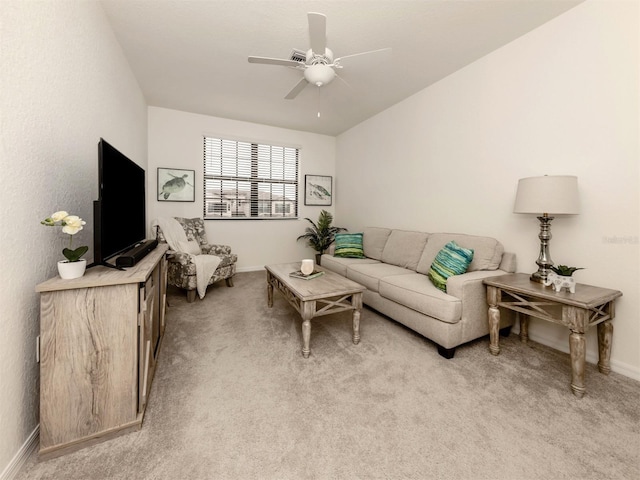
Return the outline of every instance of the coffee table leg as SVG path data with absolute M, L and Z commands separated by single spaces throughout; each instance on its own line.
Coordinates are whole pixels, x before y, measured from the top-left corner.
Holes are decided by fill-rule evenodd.
M 268 303 L 268 307 L 272 309 L 273 303 L 273 284 L 271 283 L 272 279 L 271 273 L 267 271 L 267 287 Z
M 609 374 L 611 370 L 610 365 L 611 344 L 612 340 L 613 326 L 612 321 L 608 320 L 597 325 L 598 340 L 599 358 L 598 367 L 600 372 L 604 374 Z
M 302 305 L 301 312 L 303 321 L 302 326 L 302 333 L 303 341 L 302 354 L 304 358 L 308 358 L 310 354 L 310 344 L 311 324 L 311 320 L 315 311 L 315 301 L 311 301 L 309 302 L 303 302 Z
M 354 309 L 352 315 L 353 333 L 352 340 L 353 344 L 359 344 L 360 340 L 360 320 L 362 305 L 362 294 L 358 293 L 353 295 L 352 302 Z
M 584 334 L 572 331 L 569 338 L 570 353 L 572 372 L 571 389 L 576 396 L 582 398 L 586 390 L 585 385 L 585 372 L 586 350 L 586 342 Z

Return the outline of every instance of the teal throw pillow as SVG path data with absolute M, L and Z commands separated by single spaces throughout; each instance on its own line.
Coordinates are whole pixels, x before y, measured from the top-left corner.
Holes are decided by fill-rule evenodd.
M 366 258 L 363 251 L 363 233 L 352 233 L 350 234 L 335 234 L 335 250 L 334 255 L 335 257 L 350 258 Z
M 450 276 L 457 275 L 465 273 L 469 265 L 473 259 L 474 250 L 461 247 L 454 241 L 449 241 L 440 251 L 436 256 L 428 272 L 428 277 L 436 287 L 445 292 L 447 280 Z

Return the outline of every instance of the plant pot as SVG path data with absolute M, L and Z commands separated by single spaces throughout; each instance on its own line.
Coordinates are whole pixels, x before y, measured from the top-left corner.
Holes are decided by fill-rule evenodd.
M 79 278 L 83 276 L 85 272 L 87 263 L 85 259 L 80 260 L 75 262 L 69 262 L 68 260 L 58 261 L 57 265 L 59 274 L 62 279 L 70 279 Z
M 315 256 L 316 262 L 315 262 L 317 265 L 321 265 L 321 258 L 322 254 L 321 253 L 317 253 Z

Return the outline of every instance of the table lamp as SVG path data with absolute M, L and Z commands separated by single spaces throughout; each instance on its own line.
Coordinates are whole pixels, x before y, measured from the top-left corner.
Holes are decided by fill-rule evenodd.
M 538 236 L 540 240 L 540 249 L 539 256 L 536 262 L 538 266 L 538 271 L 532 274 L 530 278 L 534 282 L 544 283 L 553 264 L 549 252 L 549 242 L 552 237 L 550 230 L 550 224 L 555 215 L 571 215 L 579 213 L 579 206 L 577 182 L 577 176 L 546 176 L 524 178 L 519 180 L 514 207 L 514 213 L 527 214 L 535 214 L 540 222 L 540 232 Z

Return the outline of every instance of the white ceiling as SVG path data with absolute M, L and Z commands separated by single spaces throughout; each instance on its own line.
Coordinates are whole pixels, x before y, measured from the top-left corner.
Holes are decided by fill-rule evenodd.
M 100 0 L 149 105 L 330 135 L 337 135 L 579 4 L 582 0 L 330 0 L 318 1 L 296 0 Z M 303 75 L 301 71 L 287 67 L 247 63 L 248 55 L 288 59 L 293 49 L 305 50 L 309 48 L 307 12 L 318 12 L 327 15 L 327 45 L 337 57 L 388 47 L 392 47 L 392 53 L 367 55 L 344 60 L 340 78 L 321 88 L 309 85 L 293 100 L 283 99 Z

